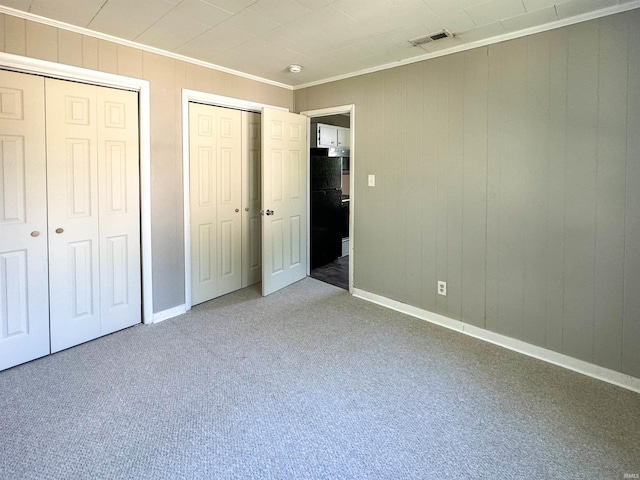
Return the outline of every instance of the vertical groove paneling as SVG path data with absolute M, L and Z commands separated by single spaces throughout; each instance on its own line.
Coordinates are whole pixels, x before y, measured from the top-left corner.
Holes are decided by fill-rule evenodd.
M 624 300 L 624 315 L 622 361 L 622 371 L 640 378 L 640 297 L 638 293 L 640 289 L 640 160 L 640 98 L 640 11 L 636 10 L 630 14 L 629 24 L 628 85 L 627 145 L 626 168 L 626 202 L 625 235 Z
M 463 181 L 464 133 L 464 55 L 456 55 L 449 58 L 448 101 L 449 108 L 448 117 L 448 151 L 447 174 L 447 258 L 447 291 L 448 295 L 446 315 L 452 318 L 461 318 L 462 260 Z
M 620 370 L 622 363 L 622 335 L 624 295 L 624 235 L 625 213 L 625 190 L 627 99 L 627 79 L 628 39 L 627 22 L 624 17 L 617 16 L 601 19 L 600 42 L 597 128 L 598 132 L 597 159 L 595 268 L 594 356 L 594 362 L 605 367 Z
M 364 96 L 356 114 L 357 130 L 358 131 L 356 141 L 358 150 L 356 172 L 354 180 L 355 189 L 358 193 L 358 202 L 367 202 L 367 211 L 370 211 L 371 190 L 367 185 L 367 175 L 371 173 L 371 151 L 375 145 L 371 143 L 371 134 L 373 128 L 371 117 L 371 104 L 373 76 L 364 76 L 361 86 Z M 371 271 L 370 263 L 376 252 L 369 240 L 375 227 L 362 215 L 353 215 L 353 221 L 354 229 L 361 237 L 358 247 L 358 254 L 353 256 L 353 277 L 354 285 L 365 285 L 369 283 L 367 279 Z M 309 102 L 306 93 L 311 90 L 305 90 L 304 101 L 304 110 L 314 103 Z M 351 205 L 352 211 L 359 208 L 355 202 Z M 369 258 L 368 262 L 360 262 L 360 258 Z
M 77 33 L 59 29 L 57 30 L 58 38 L 58 62 L 65 64 L 80 67 L 82 67 L 83 63 L 82 35 Z
M 402 213 L 400 209 L 403 192 L 398 190 L 403 174 L 404 158 L 400 157 L 402 153 L 398 151 L 401 133 L 399 129 L 399 101 L 402 100 L 398 92 L 399 88 L 399 82 L 403 80 L 399 73 L 400 69 L 384 71 L 384 126 L 382 148 L 384 154 L 381 166 L 382 174 L 376 183 L 376 189 L 383 199 L 383 214 L 382 223 L 385 227 L 382 233 L 384 249 L 381 253 L 381 273 L 383 277 L 383 288 L 396 298 L 401 289 L 397 284 L 398 272 L 405 259 L 397 253 L 402 251 L 402 246 L 397 243 L 399 239 L 397 231 L 401 224 Z
M 58 62 L 58 37 L 56 28 L 35 22 L 29 21 L 26 24 L 26 56 L 48 61 Z
M 406 114 L 406 166 L 405 210 L 407 220 L 404 225 L 405 233 L 405 239 L 404 262 L 406 266 L 405 299 L 408 304 L 421 305 L 422 287 L 422 232 L 423 226 L 421 221 L 423 213 L 422 190 L 422 165 L 424 161 L 422 154 L 423 122 L 423 66 L 418 63 L 407 67 Z
M 98 40 L 95 38 L 82 35 L 82 67 L 94 70 L 98 70 Z
M 462 300 L 461 319 L 476 326 L 485 327 L 485 322 L 486 234 L 487 217 L 486 212 L 487 193 L 486 189 L 487 167 L 487 112 L 488 90 L 488 67 L 487 48 L 468 51 L 464 55 L 464 154 L 462 236 L 462 273 L 461 292 Z
M 525 209 L 523 213 L 524 240 L 523 251 L 524 272 L 523 283 L 524 290 L 523 303 L 523 340 L 544 347 L 546 339 L 546 319 L 545 314 L 546 292 L 546 262 L 539 261 L 547 256 L 547 212 L 549 207 L 546 192 L 547 166 L 549 155 L 549 77 L 550 59 L 549 36 L 541 35 L 534 39 L 527 37 L 527 83 L 525 95 L 526 99 L 525 154 L 526 168 L 524 175 L 523 193 Z
M 565 262 L 565 319 L 562 350 L 570 356 L 589 361 L 593 360 L 594 281 L 595 233 L 595 207 L 597 140 L 598 76 L 598 22 L 577 24 L 569 28 L 567 119 L 566 203 Z
M 355 237 L 361 239 L 362 243 L 355 258 L 357 265 L 355 270 L 361 272 L 362 288 L 379 293 L 384 291 L 382 284 L 385 273 L 383 267 L 383 254 L 379 246 L 384 244 L 384 232 L 387 227 L 384 215 L 384 200 L 381 194 L 381 184 L 384 180 L 382 176 L 385 158 L 380 140 L 385 138 L 385 125 L 387 121 L 384 115 L 385 88 L 382 74 L 376 74 L 369 78 L 370 82 L 367 86 L 368 95 L 366 111 L 358 116 L 371 119 L 364 132 L 365 138 L 364 143 L 369 146 L 360 158 L 364 158 L 365 164 L 360 163 L 360 171 L 364 178 L 358 193 L 358 202 L 367 206 L 366 214 L 361 217 L 356 213 L 356 222 L 360 221 L 362 228 Z M 376 175 L 376 187 L 368 187 L 366 179 L 369 174 Z
M 102 40 L 98 40 L 98 70 L 109 73 L 117 73 L 118 69 L 117 54 L 117 48 L 116 44 Z
M 5 51 L 8 53 L 25 56 L 26 52 L 26 20 L 8 15 L 5 15 Z
M 129 47 L 121 45 L 117 45 L 117 74 L 138 78 L 142 78 L 143 69 L 142 66 L 142 51 Z
M 422 241 L 422 307 L 430 311 L 436 311 L 437 259 L 437 188 L 438 184 L 437 173 L 438 159 L 437 137 L 437 108 L 438 76 L 436 66 L 433 62 L 425 62 L 422 66 L 423 77 L 422 100 L 421 106 L 423 111 L 422 128 L 422 155 L 421 194 L 422 215 L 421 219 Z
M 0 14 L 0 51 L 5 51 L 5 20 L 6 16 L 4 14 Z
M 449 156 L 448 152 L 449 142 L 448 120 L 449 104 L 449 59 L 445 57 L 436 59 L 433 66 L 437 73 L 437 98 L 436 113 L 437 121 L 436 128 L 437 136 L 436 140 L 437 150 L 437 182 L 436 189 L 437 193 L 436 204 L 436 274 L 437 280 L 448 281 L 447 273 L 448 269 L 448 247 L 448 222 L 447 213 L 448 209 L 447 178 Z M 448 307 L 448 297 L 437 295 L 436 300 L 436 313 L 446 314 Z
M 423 62 L 421 88 L 417 88 L 418 68 L 406 67 L 406 95 L 400 94 L 405 76 L 386 72 L 350 79 L 347 94 L 342 82 L 295 92 L 306 109 L 354 102 L 352 91 L 367 89 L 366 108 L 356 102 L 358 115 L 366 115 L 367 126 L 358 125 L 358 165 L 369 165 L 356 173 L 356 287 L 368 290 L 612 369 L 640 376 L 640 217 L 640 45 L 640 10 L 633 11 Z M 406 146 L 406 160 L 384 170 L 384 183 L 394 189 L 406 184 L 403 205 L 389 199 L 389 192 L 366 186 L 366 176 L 387 161 L 387 153 L 398 149 L 398 142 Z M 394 266 L 381 239 L 397 238 L 386 229 L 399 227 L 405 230 L 405 267 Z M 409 261 L 415 236 L 421 236 L 421 301 L 413 299 L 415 271 Z M 387 200 L 408 213 L 391 221 L 378 213 Z M 382 287 L 368 275 L 394 275 L 404 271 L 404 277 Z M 448 281 L 448 297 L 435 295 L 435 280 Z M 406 133 L 392 126 L 407 105 Z M 421 188 L 421 210 L 414 210 L 412 188 Z M 372 267 L 379 259 L 384 254 L 390 272 Z M 421 165 L 412 163 L 421 140 Z M 380 155 L 381 137 L 390 147 Z M 422 222 L 418 229 L 412 222 L 418 214 Z M 420 187 L 414 177 L 417 169 L 421 174 Z M 395 288 L 404 281 L 404 292 Z
M 175 103 L 179 101 L 178 96 L 170 94 L 175 88 L 172 66 L 173 60 L 162 56 L 143 52 L 143 74 L 145 78 L 154 78 L 150 91 L 150 100 L 152 108 L 151 125 L 151 136 L 157 140 L 151 144 L 151 156 L 156 159 L 152 175 L 163 170 L 167 171 L 161 183 L 157 184 L 158 191 L 151 219 L 152 227 L 163 234 L 163 241 L 154 244 L 154 255 L 168 260 L 161 263 L 154 262 L 154 285 L 159 282 L 161 290 L 166 291 L 162 298 L 155 297 L 155 309 L 162 310 L 169 308 L 184 296 L 180 293 L 185 287 L 176 285 L 170 278 L 173 272 L 183 269 L 183 261 L 179 256 L 183 251 L 182 236 L 181 229 L 172 229 L 171 225 L 180 225 L 181 209 L 175 208 L 182 200 L 181 178 L 176 175 L 177 162 L 172 161 L 175 146 L 177 131 L 174 121 Z M 177 245 L 181 247 L 176 253 Z
M 548 139 L 549 143 L 547 168 L 548 175 L 546 180 L 547 222 L 546 266 L 547 270 L 545 313 L 546 348 L 561 352 L 563 343 L 564 303 L 564 261 L 565 239 L 565 189 L 567 78 L 567 28 L 549 32 L 550 63 L 549 68 L 549 110 Z
M 523 320 L 524 272 L 523 255 L 524 233 L 524 215 L 527 208 L 524 195 L 524 176 L 526 168 L 526 155 L 524 139 L 526 138 L 526 108 L 527 38 L 506 42 L 502 47 L 502 59 L 500 107 L 501 111 L 499 165 L 500 170 L 499 191 L 500 198 L 499 205 L 500 224 L 498 230 L 498 287 L 499 291 L 498 306 L 498 332 L 516 338 L 522 338 Z
M 499 187 L 500 177 L 500 140 L 501 122 L 500 99 L 502 83 L 501 73 L 502 55 L 502 44 L 497 44 L 488 47 L 488 75 L 489 79 L 487 117 L 487 202 L 486 206 L 487 216 L 487 229 L 486 240 L 487 244 L 486 261 L 485 325 L 488 330 L 498 331 L 498 314 L 499 292 L 498 286 L 499 256 L 500 206 L 500 191 Z
M 393 243 L 395 252 L 390 260 L 395 266 L 393 278 L 393 286 L 395 297 L 406 303 L 407 299 L 407 263 L 409 259 L 406 254 L 407 250 L 407 236 L 405 226 L 409 218 L 406 207 L 411 198 L 407 191 L 407 67 L 396 69 L 399 74 L 397 82 L 397 92 L 398 103 L 396 132 L 395 139 L 395 157 L 399 160 L 396 166 L 398 170 L 389 182 L 391 189 L 389 193 L 395 204 L 395 219 L 397 223 L 393 230 L 394 238 Z

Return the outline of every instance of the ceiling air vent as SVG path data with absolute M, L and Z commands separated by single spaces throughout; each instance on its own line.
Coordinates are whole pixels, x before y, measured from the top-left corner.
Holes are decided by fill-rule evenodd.
M 449 37 L 454 36 L 446 30 L 442 30 L 444 31 L 434 34 L 420 37 L 409 40 L 412 45 L 417 46 L 427 43 L 443 39 Z

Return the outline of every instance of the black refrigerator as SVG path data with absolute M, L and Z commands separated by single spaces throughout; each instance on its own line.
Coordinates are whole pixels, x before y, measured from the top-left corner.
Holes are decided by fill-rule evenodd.
M 310 177 L 311 195 L 311 268 L 320 267 L 340 257 L 342 250 L 342 197 L 341 183 L 342 167 L 342 158 L 314 154 L 312 149 Z

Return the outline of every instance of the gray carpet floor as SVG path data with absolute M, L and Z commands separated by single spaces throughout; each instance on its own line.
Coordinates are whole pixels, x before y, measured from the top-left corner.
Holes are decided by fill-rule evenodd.
M 640 395 L 353 298 L 342 289 L 308 278 L 264 299 L 255 288 L 242 290 L 199 306 L 188 313 L 156 325 L 137 326 L 0 373 L 0 479 L 566 479 L 620 479 L 640 473 Z

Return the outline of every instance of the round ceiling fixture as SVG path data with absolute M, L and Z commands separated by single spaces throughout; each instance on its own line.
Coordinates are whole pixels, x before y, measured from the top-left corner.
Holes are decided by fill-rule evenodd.
M 302 69 L 302 66 L 295 64 L 293 64 L 288 66 L 288 69 L 290 73 L 300 73 Z

